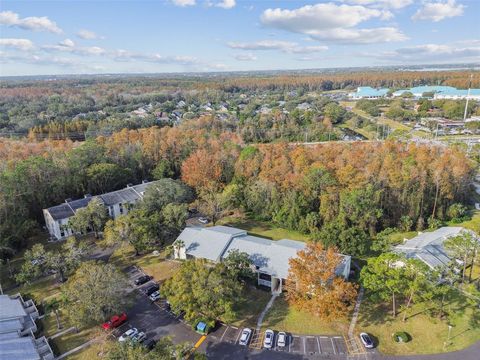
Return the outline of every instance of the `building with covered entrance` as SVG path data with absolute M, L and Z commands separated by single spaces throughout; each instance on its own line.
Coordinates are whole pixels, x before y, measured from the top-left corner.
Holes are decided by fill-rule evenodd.
M 303 250 L 307 245 L 303 242 L 287 239 L 275 241 L 250 235 L 245 230 L 224 226 L 215 226 L 210 228 L 188 227 L 183 230 L 174 243 L 174 256 L 178 259 L 200 258 L 213 262 L 219 262 L 226 258 L 230 252 L 236 250 L 248 254 L 256 272 L 258 284 L 270 288 L 273 293 L 279 293 L 283 291 L 289 271 L 289 260 L 297 256 L 298 251 Z M 343 260 L 337 271 L 337 275 L 347 279 L 350 272 L 351 256 L 341 255 Z

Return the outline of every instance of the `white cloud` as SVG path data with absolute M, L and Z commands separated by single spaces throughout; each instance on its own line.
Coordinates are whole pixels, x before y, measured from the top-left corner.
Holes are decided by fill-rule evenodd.
M 236 1 L 234 0 L 223 0 L 218 3 L 214 5 L 217 7 L 218 7 L 226 9 L 230 9 L 236 6 Z
M 342 0 L 342 2 L 343 2 L 356 5 L 364 5 L 378 8 L 382 8 L 399 9 L 406 7 L 410 5 L 415 1 L 411 0 Z
M 75 44 L 72 40 L 67 38 L 67 39 L 64 40 L 59 43 L 59 45 L 69 47 L 74 47 L 75 45 Z
M 287 53 L 313 53 L 328 50 L 328 46 L 302 46 L 297 43 L 293 42 L 277 40 L 263 40 L 249 43 L 233 42 L 226 43 L 230 48 L 235 49 L 254 51 L 261 50 L 278 50 Z
M 192 6 L 196 5 L 196 0 L 172 0 L 173 4 L 177 6 L 184 7 L 188 6 Z
M 97 46 L 85 47 L 81 47 L 77 46 L 71 39 L 66 39 L 55 45 L 46 45 L 41 47 L 41 49 L 50 52 L 67 52 L 79 55 L 94 55 L 92 56 L 102 55 L 106 54 L 106 50 L 102 48 Z
M 83 29 L 82 29 L 78 31 L 76 35 L 80 38 L 88 40 L 98 39 L 102 37 L 98 36 L 95 32 L 89 30 Z
M 26 51 L 31 50 L 34 48 L 33 42 L 32 41 L 28 39 L 8 38 L 3 38 L 5 39 L 0 39 L 0 46 L 11 48 L 18 50 Z
M 235 55 L 235 59 L 239 61 L 253 61 L 257 60 L 257 58 L 254 54 L 248 53 L 246 54 L 239 54 Z
M 32 17 L 20 18 L 18 14 L 11 11 L 4 11 L 0 13 L 0 24 L 8 26 L 21 28 L 26 30 L 41 31 L 46 31 L 54 33 L 62 33 L 62 30 L 52 21 L 46 17 Z
M 414 63 L 416 62 L 421 63 L 429 62 L 436 63 L 444 62 L 442 63 L 452 62 L 469 61 L 480 62 L 480 43 L 473 42 L 469 44 L 463 44 L 460 42 L 452 44 L 427 44 L 401 48 L 397 49 L 393 51 L 383 52 L 376 54 L 362 54 L 367 57 L 373 57 L 395 63 L 403 62 Z
M 276 8 L 277 9 L 268 9 L 264 11 L 261 17 L 261 22 L 266 26 L 280 29 L 296 33 L 305 34 L 309 36 L 313 39 L 335 42 L 352 43 L 370 43 L 400 41 L 408 39 L 403 33 L 396 28 L 392 27 L 384 27 L 365 29 L 356 28 L 356 26 L 368 20 L 375 19 L 386 20 L 392 18 L 393 14 L 389 11 L 385 10 L 369 8 L 357 5 L 353 6 L 344 4 L 339 5 L 334 3 L 322 3 L 314 5 L 307 5 L 293 10 Z
M 459 16 L 463 15 L 464 10 L 465 6 L 461 4 L 457 4 L 455 0 L 448 0 L 445 2 L 429 2 L 424 4 L 412 17 L 413 20 L 428 20 L 436 22 L 440 21 L 447 18 Z

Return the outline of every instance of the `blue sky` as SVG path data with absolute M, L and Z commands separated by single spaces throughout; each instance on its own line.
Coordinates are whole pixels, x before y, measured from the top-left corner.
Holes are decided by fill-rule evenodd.
M 3 0 L 0 4 L 0 75 L 72 74 L 77 73 L 125 73 L 291 69 L 437 63 L 480 62 L 480 1 L 454 0 L 380 0 L 280 1 L 215 0 L 99 1 L 17 1 Z

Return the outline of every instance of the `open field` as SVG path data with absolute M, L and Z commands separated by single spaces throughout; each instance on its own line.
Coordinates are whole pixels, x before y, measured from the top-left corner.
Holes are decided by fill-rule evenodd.
M 297 309 L 291 306 L 289 306 L 283 295 L 276 299 L 272 307 L 266 315 L 262 326 L 264 329 L 269 328 L 274 330 L 290 332 L 294 334 L 308 334 L 331 335 L 340 335 L 346 333 L 348 330 L 348 320 L 337 322 L 328 323 L 313 316 L 309 313 Z
M 258 236 L 274 240 L 289 239 L 301 241 L 307 241 L 309 240 L 308 236 L 299 232 L 294 230 L 290 230 L 278 227 L 268 222 L 260 221 L 246 218 L 230 217 L 226 217 L 218 221 L 218 225 L 225 225 L 240 228 L 248 231 L 251 235 Z
M 425 312 L 428 308 L 428 304 L 422 303 L 414 305 L 410 310 L 406 322 L 402 321 L 403 313 L 399 313 L 396 318 L 391 317 L 391 304 L 379 304 L 373 301 L 367 294 L 361 306 L 359 319 L 356 329 L 356 333 L 363 331 L 368 332 L 376 341 L 381 352 L 387 354 L 397 354 L 401 355 L 438 353 L 457 350 L 467 347 L 480 339 L 480 315 L 473 305 L 457 291 L 455 296 L 448 302 L 445 308 L 449 315 L 448 320 L 441 320 L 427 316 Z M 397 331 L 405 331 L 411 336 L 412 340 L 406 343 L 397 343 L 392 340 L 392 334 Z M 444 349 L 444 344 L 447 340 L 448 334 L 448 324 L 452 325 L 450 342 Z

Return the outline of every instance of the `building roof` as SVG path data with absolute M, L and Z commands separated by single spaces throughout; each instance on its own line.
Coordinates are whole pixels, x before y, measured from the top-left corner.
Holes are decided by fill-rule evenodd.
M 247 253 L 258 271 L 266 273 L 279 278 L 287 278 L 289 270 L 289 259 L 297 256 L 297 252 L 305 248 L 306 244 L 302 242 L 288 239 L 284 239 L 276 241 L 250 235 L 244 230 L 231 227 L 221 226 L 216 226 L 209 228 L 185 228 L 178 238 L 185 243 L 186 254 L 198 258 L 202 258 L 214 261 L 219 261 L 227 257 L 231 251 L 236 250 Z M 343 261 L 337 272 L 339 274 L 343 273 L 345 261 Z M 345 259 L 350 257 L 344 256 Z
M 12 319 L 24 318 L 27 314 L 23 306 L 22 302 L 18 299 L 13 299 L 8 295 L 0 295 L 0 322 Z
M 156 180 L 152 182 L 147 182 L 132 186 L 127 186 L 126 188 L 92 197 L 93 196 L 88 195 L 84 198 L 76 200 L 68 200 L 64 203 L 46 209 L 50 214 L 54 220 L 65 219 L 74 215 L 76 210 L 87 206 L 89 202 L 95 198 L 99 199 L 107 206 L 109 206 L 120 203 L 129 203 L 134 202 L 141 198 L 148 187 L 157 183 Z
M 413 87 L 409 89 L 398 90 L 393 93 L 393 96 L 401 96 L 405 92 L 411 92 L 415 96 L 421 97 L 424 93 L 429 92 L 433 92 L 439 95 L 457 97 L 455 96 L 467 96 L 469 90 L 465 89 L 458 89 L 454 87 L 448 86 L 416 86 L 418 87 Z M 470 96 L 475 96 L 480 95 L 480 89 L 470 89 Z
M 418 258 L 432 268 L 449 265 L 447 264 L 452 260 L 444 248 L 443 244 L 448 238 L 459 235 L 462 232 L 467 230 L 461 227 L 443 227 L 432 232 L 428 232 L 422 233 L 415 237 L 395 247 L 395 251 L 402 253 L 408 258 Z
M 176 240 L 182 240 L 185 245 L 186 253 L 197 258 L 202 258 L 214 261 L 219 261 L 231 239 L 235 236 L 242 235 L 246 235 L 246 231 L 238 229 L 221 226 L 216 226 L 209 228 L 185 228 Z
M 32 337 L 20 337 L 17 333 L 16 337 L 12 335 L 4 336 L 0 337 L 0 359 L 17 360 L 40 360 L 41 358 Z
M 364 97 L 366 98 L 371 97 L 382 97 L 386 95 L 388 93 L 389 89 L 387 88 L 383 88 L 377 89 L 367 86 L 363 87 L 358 87 L 356 92 L 351 93 L 350 96 L 359 98 Z

